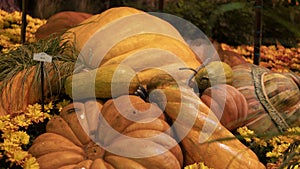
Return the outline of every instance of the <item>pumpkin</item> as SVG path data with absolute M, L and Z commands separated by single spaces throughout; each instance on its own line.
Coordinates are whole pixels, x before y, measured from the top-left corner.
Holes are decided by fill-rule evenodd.
M 227 63 L 230 67 L 236 66 L 238 65 L 247 63 L 247 61 L 243 58 L 244 57 L 236 52 L 225 49 L 223 49 L 220 43 L 216 41 L 214 41 L 212 42 L 219 55 L 219 59 L 223 62 Z
M 185 161 L 185 165 L 190 165 L 199 162 L 203 162 L 208 166 L 216 169 L 231 168 L 247 168 L 251 169 L 258 168 L 265 168 L 263 164 L 260 162 L 255 154 L 239 141 L 235 139 L 234 135 L 223 126 L 219 122 L 216 116 L 210 110 L 191 89 L 182 87 L 180 88 L 172 88 L 168 87 L 163 89 L 157 89 L 152 91 L 150 101 L 154 102 L 160 106 L 164 110 L 166 114 L 173 122 L 172 127 L 174 127 L 176 134 L 181 142 Z
M 200 98 L 215 114 L 220 120 L 221 124 L 227 128 L 227 129 L 232 130 L 242 126 L 247 118 L 248 112 L 248 105 L 246 100 L 243 94 L 235 88 L 233 86 L 225 84 L 218 84 L 206 89 L 202 94 Z
M 299 122 L 300 110 L 299 112 L 300 94 L 299 87 L 296 82 L 291 76 L 287 76 L 286 74 L 273 72 L 265 68 L 260 67 L 252 64 L 244 64 L 233 67 L 233 81 L 232 85 L 240 91 L 245 97 L 247 101 L 248 105 L 248 114 L 247 118 L 244 123 L 246 125 L 251 129 L 258 133 L 271 132 L 280 132 L 284 131 L 288 128 L 294 126 L 299 125 L 300 121 Z
M 84 63 L 87 68 L 94 69 L 104 65 L 117 64 L 121 64 L 129 66 L 135 71 L 136 71 L 142 85 L 146 85 L 151 78 L 158 74 L 157 69 L 173 72 L 173 74 L 178 74 L 179 68 L 186 67 L 197 68 L 201 63 L 195 54 L 181 36 L 179 32 L 169 23 L 157 17 L 136 9 L 128 7 L 119 7 L 109 9 L 100 14 L 92 16 L 86 20 L 79 26 L 71 29 L 63 35 L 65 39 L 75 43 L 80 53 L 77 62 Z M 192 75 L 192 72 L 180 72 L 183 73 L 185 79 Z M 156 62 L 159 58 L 160 62 Z M 118 32 L 117 34 L 113 32 Z
M 198 71 L 195 76 L 195 80 L 200 92 L 202 92 L 207 88 L 214 85 L 219 84 L 231 84 L 232 82 L 232 77 L 233 75 L 232 70 L 230 66 L 224 62 L 218 61 L 213 61 L 211 62 L 210 62 L 205 66 Z
M 86 19 L 92 16 L 92 14 L 85 13 L 83 12 L 63 11 L 64 12 L 59 12 L 53 15 L 49 18 L 47 19 L 47 23 L 38 28 L 36 32 L 35 33 L 35 37 L 38 39 L 43 39 L 48 38 L 52 35 L 57 35 L 62 33 L 66 31 L 66 30 L 79 24 Z
M 47 123 L 46 130 L 47 132 L 37 137 L 28 151 L 36 157 L 41 169 L 66 168 L 99 168 L 103 169 L 107 168 L 111 169 L 116 168 L 165 168 L 180 169 L 183 164 L 183 159 L 181 150 L 174 137 L 174 133 L 166 121 L 163 112 L 154 104 L 144 102 L 141 98 L 131 95 L 124 95 L 117 98 L 109 100 L 103 104 L 96 101 L 91 100 L 84 102 L 75 102 L 63 108 L 59 116 L 55 116 Z M 135 121 L 129 119 L 134 117 Z
M 10 114 L 12 115 L 20 113 L 26 111 L 28 105 L 36 103 L 41 100 L 41 95 L 40 72 L 40 68 L 37 66 L 32 66 L 27 69 L 25 69 L 13 75 L 8 74 L 5 80 L 3 80 L 0 84 L 1 95 L 0 96 L 1 101 L 0 108 L 0 115 Z M 70 70 L 64 65 L 68 65 L 60 62 L 55 62 L 55 66 L 54 64 L 45 63 L 44 68 L 44 81 L 45 79 L 44 86 L 44 95 L 46 99 L 53 98 L 61 94 L 63 86 L 61 80 L 66 77 Z

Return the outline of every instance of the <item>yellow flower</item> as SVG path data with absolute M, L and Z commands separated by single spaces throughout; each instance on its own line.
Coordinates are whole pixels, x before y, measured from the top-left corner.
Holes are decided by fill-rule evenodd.
M 9 121 L 10 119 L 10 115 L 3 115 L 5 116 L 0 116 L 0 121 Z
M 25 159 L 28 155 L 28 152 L 21 150 L 13 152 L 13 159 L 16 161 L 21 161 Z
M 257 144 L 263 147 L 267 147 L 267 142 L 265 140 L 258 138 L 254 137 L 256 138 L 253 138 L 253 141 Z
M 184 169 L 212 169 L 214 168 L 210 168 L 206 166 L 203 162 L 198 162 L 200 163 L 195 163 L 191 165 L 185 166 Z
M 299 140 L 300 140 L 300 127 L 292 127 L 294 128 L 290 128 L 287 130 L 289 135 L 291 135 L 295 138 Z
M 14 132 L 4 133 L 2 137 L 7 139 L 5 139 L 5 141 L 9 140 L 9 142 L 10 142 L 17 145 L 21 144 L 25 144 L 25 145 L 29 143 L 30 136 L 25 132 L 23 131 L 16 131 Z
M 238 128 L 237 131 L 243 138 L 246 142 L 251 142 L 252 140 L 253 137 L 254 139 L 255 135 L 254 131 L 250 130 L 245 126 Z
M 6 128 L 7 124 L 7 121 L 1 121 L 0 119 L 0 130 L 2 131 L 8 128 Z
M 56 104 L 56 106 L 59 110 L 59 113 L 61 111 L 63 107 L 67 106 L 70 102 L 69 100 L 63 99 L 64 100 Z
M 41 105 L 37 103 L 33 105 L 28 105 L 27 110 L 29 114 L 35 114 L 33 113 L 37 112 L 41 111 Z
M 12 123 L 18 126 L 22 127 L 26 127 L 30 125 L 31 124 L 32 124 L 30 119 L 26 118 L 25 115 L 26 114 L 23 114 L 16 116 L 12 119 Z
M 13 152 L 17 150 L 21 150 L 21 146 L 20 148 L 19 144 L 17 144 L 7 139 L 4 139 L 3 143 L 1 145 L 0 143 L 0 148 L 6 152 Z
M 277 152 L 275 152 L 271 151 L 273 152 L 268 152 L 266 153 L 266 157 L 271 157 L 269 158 L 273 157 L 277 158 L 282 156 L 284 154 Z
M 51 101 L 50 103 L 44 105 L 44 110 L 49 113 L 51 112 L 49 111 L 53 109 L 53 105 Z
M 31 157 L 25 161 L 23 165 L 22 164 L 23 169 L 39 169 L 39 165 L 36 159 L 37 158 Z

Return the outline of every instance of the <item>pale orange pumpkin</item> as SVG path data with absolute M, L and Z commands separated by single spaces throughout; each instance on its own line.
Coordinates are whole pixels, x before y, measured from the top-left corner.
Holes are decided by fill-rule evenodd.
M 68 168 L 81 168 L 79 167 L 91 168 L 110 169 L 123 167 L 128 168 L 165 168 L 180 169 L 183 165 L 183 159 L 181 149 L 175 140 L 173 131 L 169 127 L 165 120 L 163 112 L 153 104 L 147 103 L 138 97 L 131 95 L 125 95 L 113 100 L 110 100 L 103 104 L 94 101 L 80 102 L 73 103 L 67 106 L 61 111 L 60 116 L 53 117 L 48 123 L 46 128 L 47 132 L 36 138 L 29 150 L 32 155 L 36 157 L 41 169 Z M 136 122 L 129 120 L 123 116 L 138 117 Z M 118 133 L 116 135 L 109 131 L 114 128 Z M 128 102 L 132 102 L 132 107 L 128 107 Z M 156 115 L 159 117 L 154 119 L 152 115 Z M 104 120 L 109 124 L 105 125 Z

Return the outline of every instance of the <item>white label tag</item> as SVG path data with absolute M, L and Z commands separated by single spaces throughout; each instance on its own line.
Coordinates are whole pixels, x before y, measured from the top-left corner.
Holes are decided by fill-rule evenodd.
M 49 55 L 44 52 L 40 52 L 42 53 L 34 53 L 33 60 L 44 62 L 52 62 L 52 56 Z

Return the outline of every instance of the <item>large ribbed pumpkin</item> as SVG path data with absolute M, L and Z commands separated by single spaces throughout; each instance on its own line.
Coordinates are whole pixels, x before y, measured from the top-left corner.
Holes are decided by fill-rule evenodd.
M 160 68 L 164 70 L 172 72 L 176 71 L 177 72 L 172 74 L 178 74 L 179 68 L 184 67 L 188 67 L 196 69 L 201 63 L 195 54 L 181 36 L 177 29 L 167 22 L 157 17 L 136 9 L 128 7 L 119 7 L 109 9 L 100 14 L 93 16 L 82 22 L 80 26 L 71 29 L 66 32 L 63 37 L 75 43 L 80 53 L 78 57 L 78 63 L 84 63 L 86 67 L 93 69 L 105 64 L 105 65 L 114 64 L 121 64 L 128 65 L 137 72 L 142 84 L 147 84 L 148 79 L 158 74 L 156 70 L 150 68 Z M 193 72 L 187 71 L 181 71 L 185 79 L 192 75 Z
M 92 100 L 84 102 L 75 102 L 63 108 L 59 116 L 53 117 L 48 123 L 46 128 L 47 132 L 37 137 L 28 151 L 36 157 L 41 169 L 84 168 L 98 169 L 139 168 L 180 169 L 183 165 L 183 159 L 181 150 L 175 139 L 173 131 L 165 121 L 164 113 L 158 107 L 153 104 L 147 103 L 138 97 L 131 95 L 125 95 L 115 99 L 109 100 L 103 104 Z M 128 119 L 135 118 L 135 121 Z
M 245 123 L 249 128 L 254 130 L 258 133 L 267 132 L 272 132 L 283 131 L 290 127 L 294 126 L 299 125 L 300 109 L 300 94 L 299 87 L 295 81 L 291 77 L 281 73 L 276 73 L 264 68 L 250 64 L 244 64 L 233 67 L 234 76 L 233 77 L 233 86 L 237 88 L 245 97 L 248 103 L 248 117 Z

